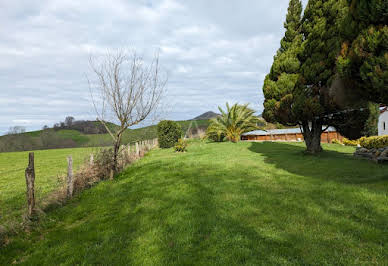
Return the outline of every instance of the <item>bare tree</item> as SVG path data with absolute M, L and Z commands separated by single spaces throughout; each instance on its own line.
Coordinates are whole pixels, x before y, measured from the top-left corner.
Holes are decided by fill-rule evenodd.
M 90 57 L 89 63 L 92 71 L 97 80 L 93 83 L 88 79 L 91 93 L 91 97 L 98 120 L 102 123 L 112 138 L 114 143 L 113 172 L 117 172 L 119 150 L 121 143 L 122 135 L 127 128 L 138 124 L 143 121 L 158 108 L 167 83 L 167 74 L 163 75 L 160 71 L 159 60 L 159 54 L 156 54 L 152 60 L 147 64 L 143 59 L 134 52 L 129 52 L 125 50 L 116 50 L 112 52 L 108 52 L 100 58 Z M 111 119 L 118 122 L 118 127 L 109 125 L 107 119 Z
M 12 126 L 14 127 L 10 127 L 8 132 L 6 133 L 9 135 L 13 135 L 18 134 L 25 133 L 26 129 L 25 127 L 21 126 Z
M 71 116 L 67 116 L 65 119 L 65 122 L 64 122 L 67 127 L 70 128 L 71 128 L 75 120 L 75 118 Z

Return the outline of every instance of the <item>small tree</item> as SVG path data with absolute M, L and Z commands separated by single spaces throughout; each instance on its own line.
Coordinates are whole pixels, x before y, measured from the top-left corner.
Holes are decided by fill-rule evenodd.
M 211 124 L 210 124 L 206 135 L 210 138 L 223 135 L 231 142 L 238 142 L 242 134 L 259 128 L 257 125 L 260 121 L 259 118 L 254 115 L 255 111 L 249 108 L 248 104 L 242 105 L 235 104 L 231 106 L 227 103 L 227 109 L 225 112 L 220 106 L 219 109 L 221 115 L 211 120 Z
M 69 128 L 71 128 L 73 124 L 75 119 L 73 118 L 75 117 L 69 116 L 65 118 L 65 126 Z
M 174 146 L 182 136 L 183 132 L 181 126 L 177 123 L 173 121 L 167 120 L 165 120 L 158 123 L 157 128 L 158 139 L 160 148 L 169 148 Z
M 130 53 L 124 50 L 117 50 L 112 52 L 107 53 L 100 58 L 90 57 L 90 67 L 96 78 L 96 83 L 89 82 L 91 96 L 95 111 L 97 115 L 97 120 L 101 122 L 112 138 L 114 143 L 113 164 L 113 170 L 116 174 L 118 170 L 118 155 L 123 133 L 128 128 L 138 124 L 150 116 L 150 114 L 156 111 L 160 103 L 167 81 L 167 76 L 160 73 L 159 58 L 158 53 L 149 64 L 145 63 L 142 57 L 138 56 L 135 52 Z M 114 125 L 108 124 L 107 119 L 110 115 L 111 119 L 118 121 L 118 126 Z

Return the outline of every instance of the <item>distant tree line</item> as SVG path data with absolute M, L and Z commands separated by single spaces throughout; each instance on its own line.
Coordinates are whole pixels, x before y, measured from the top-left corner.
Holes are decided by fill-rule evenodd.
M 75 118 L 71 116 L 65 117 L 65 121 L 57 123 L 54 124 L 53 129 L 56 130 L 68 129 L 72 130 L 76 130 L 82 133 L 87 134 L 104 134 L 108 133 L 105 127 L 100 123 L 95 121 L 75 120 Z M 44 125 L 43 130 L 48 129 L 48 127 Z
M 43 130 L 40 134 L 36 136 L 31 134 L 11 134 L 0 137 L 0 152 L 10 152 L 31 150 L 44 149 L 69 148 L 77 147 L 77 143 L 71 139 L 66 139 L 59 136 L 55 131 L 51 130 Z
M 25 127 L 21 126 L 13 126 L 12 128 L 11 126 L 6 134 L 7 135 L 12 135 L 24 133 L 26 131 Z
M 0 152 L 9 152 L 30 150 L 45 149 L 70 148 L 81 146 L 77 142 L 70 138 L 66 138 L 60 135 L 57 131 L 65 129 L 68 130 L 76 130 L 85 134 L 103 134 L 107 133 L 105 127 L 98 122 L 94 121 L 75 120 L 73 116 L 67 116 L 63 122 L 55 123 L 51 129 L 46 124 L 42 129 L 42 131 L 30 132 L 26 132 L 25 127 L 19 126 L 12 126 L 5 135 L 0 137 Z M 110 145 L 111 143 L 106 143 L 102 141 L 100 146 Z

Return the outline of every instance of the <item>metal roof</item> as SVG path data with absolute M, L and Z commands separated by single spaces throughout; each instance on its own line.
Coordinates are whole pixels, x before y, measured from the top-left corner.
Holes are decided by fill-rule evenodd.
M 277 129 L 264 131 L 262 130 L 257 130 L 249 132 L 242 134 L 244 136 L 249 136 L 253 135 L 257 136 L 272 135 L 294 134 L 300 134 L 302 133 L 300 129 L 301 128 L 291 128 L 289 129 Z M 332 127 L 330 127 L 324 132 L 336 132 L 336 129 Z M 321 128 L 323 129 L 327 128 L 325 127 Z

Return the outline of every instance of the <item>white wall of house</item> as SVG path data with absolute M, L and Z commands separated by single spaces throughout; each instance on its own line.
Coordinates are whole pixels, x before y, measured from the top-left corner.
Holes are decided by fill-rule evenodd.
M 378 134 L 379 136 L 388 135 L 388 111 L 386 111 L 381 114 L 380 115 L 378 125 Z

